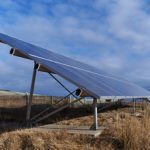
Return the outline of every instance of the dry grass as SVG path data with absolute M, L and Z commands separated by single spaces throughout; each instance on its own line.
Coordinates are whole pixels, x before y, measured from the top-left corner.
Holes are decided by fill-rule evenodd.
M 38 149 L 69 149 L 67 150 L 76 149 L 86 150 L 101 149 L 113 149 L 111 145 L 107 142 L 104 141 L 104 138 L 95 138 L 88 136 L 84 136 L 77 134 L 73 135 L 69 134 L 65 131 L 53 132 L 39 131 L 35 132 L 27 130 L 22 130 L 20 131 L 14 131 L 9 133 L 5 133 L 1 135 L 0 140 L 0 145 L 1 149 L 9 149 L 13 150 L 20 149 L 33 149 L 31 150 Z M 107 134 L 103 136 L 106 136 L 107 138 Z
M 18 130 L 11 128 L 0 128 L 0 149 L 9 149 L 13 150 L 19 149 L 17 150 L 26 149 L 38 149 L 42 150 L 47 149 L 85 149 L 91 150 L 96 149 L 102 149 L 100 150 L 109 149 L 115 150 L 118 149 L 136 149 L 141 150 L 146 149 L 150 149 L 150 112 L 144 106 L 144 110 L 140 109 L 136 110 L 136 112 L 141 112 L 141 116 L 137 117 L 135 116 L 131 116 L 128 114 L 120 114 L 125 113 L 132 110 L 128 108 L 124 109 L 111 110 L 107 110 L 107 112 L 114 112 L 111 114 L 98 114 L 98 120 L 99 126 L 106 126 L 110 129 L 105 129 L 99 137 L 94 137 L 86 135 L 72 134 L 72 135 L 63 130 L 55 132 L 37 131 L 30 131 L 26 129 L 22 130 Z M 73 125 L 85 125 L 92 126 L 94 118 L 93 115 L 89 115 L 86 108 L 82 107 L 80 108 L 71 108 L 73 109 L 68 108 L 42 122 L 43 123 L 51 123 Z M 12 119 L 14 121 L 18 121 L 22 122 L 23 114 L 25 117 L 26 113 L 25 108 L 18 108 L 20 111 L 14 109 L 10 111 L 6 110 L 1 110 L 0 118 L 7 121 Z M 41 111 L 41 108 L 37 110 L 37 109 L 33 107 L 32 116 L 36 115 L 33 113 L 36 109 L 36 113 Z M 18 114 L 17 118 L 13 117 Z M 12 117 L 12 111 L 13 111 L 14 115 Z
M 124 119 L 117 119 L 117 123 L 115 124 L 111 127 L 114 133 L 113 133 L 115 136 L 115 142 L 116 140 L 119 144 L 117 145 L 122 149 L 137 149 L 141 150 L 146 149 L 150 149 L 150 118 L 146 115 L 139 119 L 136 117 L 132 117 L 128 115 L 126 115 L 125 114 Z
M 95 138 L 91 136 L 86 135 L 82 135 L 76 134 L 72 135 L 63 130 L 55 132 L 37 131 L 21 130 L 11 131 L 5 132 L 0 135 L 0 148 L 3 149 L 59 149 L 103 149 L 134 149 L 142 150 L 145 149 L 150 149 L 150 120 L 149 115 L 150 113 L 145 111 L 142 116 L 139 117 L 131 116 L 127 114 L 121 114 L 117 113 L 116 115 L 112 114 L 99 114 L 98 117 L 99 125 L 106 126 L 110 129 L 105 129 L 99 137 Z M 84 125 L 91 125 L 93 122 L 93 116 L 91 115 L 89 116 L 81 117 L 68 120 L 64 120 L 57 123 L 61 124 L 65 124 Z
M 68 134 L 67 132 L 62 130 L 57 132 L 36 131 L 30 131 L 26 129 L 24 130 L 20 130 L 5 132 L 0 135 L 0 149 L 56 149 L 110 149 L 137 149 L 141 150 L 146 149 L 150 149 L 150 128 L 149 124 L 150 122 L 149 113 L 145 113 L 145 115 L 140 117 L 140 118 L 134 116 L 126 115 L 118 115 L 120 114 L 114 115 L 108 115 L 100 114 L 98 115 L 99 125 L 108 126 L 109 128 L 110 129 L 105 129 L 99 137 L 95 138 L 91 136 L 75 134 L 75 135 Z M 93 118 L 94 117 L 91 116 L 87 117 L 82 117 L 75 119 L 68 120 L 68 122 L 72 122 L 69 124 L 75 124 L 79 125 L 83 124 L 88 125 L 92 123 L 93 122 Z M 65 120 L 58 123 L 64 124 L 66 123 Z

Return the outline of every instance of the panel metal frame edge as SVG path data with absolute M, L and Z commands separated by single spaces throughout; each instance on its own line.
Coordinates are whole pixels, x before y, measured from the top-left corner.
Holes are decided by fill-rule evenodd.
M 150 96 L 101 96 L 100 99 L 122 99 L 135 98 L 150 98 Z

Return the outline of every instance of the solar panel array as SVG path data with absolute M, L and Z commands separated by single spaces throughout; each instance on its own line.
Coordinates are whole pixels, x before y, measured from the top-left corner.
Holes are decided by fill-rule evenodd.
M 135 98 L 150 97 L 150 92 L 143 88 L 139 86 L 129 82 L 121 77 L 118 76 L 107 72 L 89 65 L 75 60 L 59 54 L 54 52 L 34 45 L 20 40 L 1 33 L 0 34 L 0 41 L 4 42 L 4 43 L 9 45 L 25 55 L 31 59 L 39 63 L 50 71 L 55 73 L 67 80 L 81 89 L 85 90 L 88 93 L 97 98 L 107 98 L 105 99 L 114 98 Z

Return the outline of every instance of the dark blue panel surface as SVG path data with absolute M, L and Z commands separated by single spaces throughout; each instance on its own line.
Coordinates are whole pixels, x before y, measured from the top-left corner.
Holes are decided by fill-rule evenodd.
M 83 63 L 59 54 L 45 49 L 26 42 L 20 40 L 0 33 L 0 41 L 2 41 L 14 48 L 17 48 L 20 52 L 25 54 L 32 59 L 39 62 L 52 72 L 56 73 L 62 77 L 80 88 L 84 89 L 85 90 L 92 95 L 97 98 L 99 98 L 103 96 L 110 97 L 108 96 L 123 97 L 129 96 L 132 97 L 137 97 L 135 96 L 141 97 L 150 96 L 150 92 L 134 84 L 133 84 L 119 76 L 112 74 L 102 70 Z

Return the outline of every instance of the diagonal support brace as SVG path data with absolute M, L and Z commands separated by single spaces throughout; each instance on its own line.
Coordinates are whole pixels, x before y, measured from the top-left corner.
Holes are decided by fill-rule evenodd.
M 72 94 L 70 90 L 69 90 L 57 79 L 50 73 L 49 73 L 59 84 L 63 87 L 73 96 L 77 99 L 78 99 L 73 93 Z M 92 110 L 83 103 L 80 101 L 79 101 L 81 104 L 85 106 L 92 112 Z
M 70 103 L 65 105 L 60 108 L 59 108 L 52 112 L 40 118 L 35 121 L 32 122 L 32 124 L 34 124 L 52 115 L 56 113 L 69 106 L 72 104 L 77 102 L 78 101 L 79 101 L 85 97 L 81 97 L 83 98 L 80 98 Z
M 29 120 L 31 121 L 38 117 L 47 111 L 51 108 L 52 108 L 52 106 L 54 106 L 58 104 L 60 102 L 66 98 L 70 95 L 72 94 L 69 94 L 62 99 L 53 105 L 47 108 L 47 109 L 43 111 L 31 119 Z M 72 92 L 73 94 L 76 90 Z

